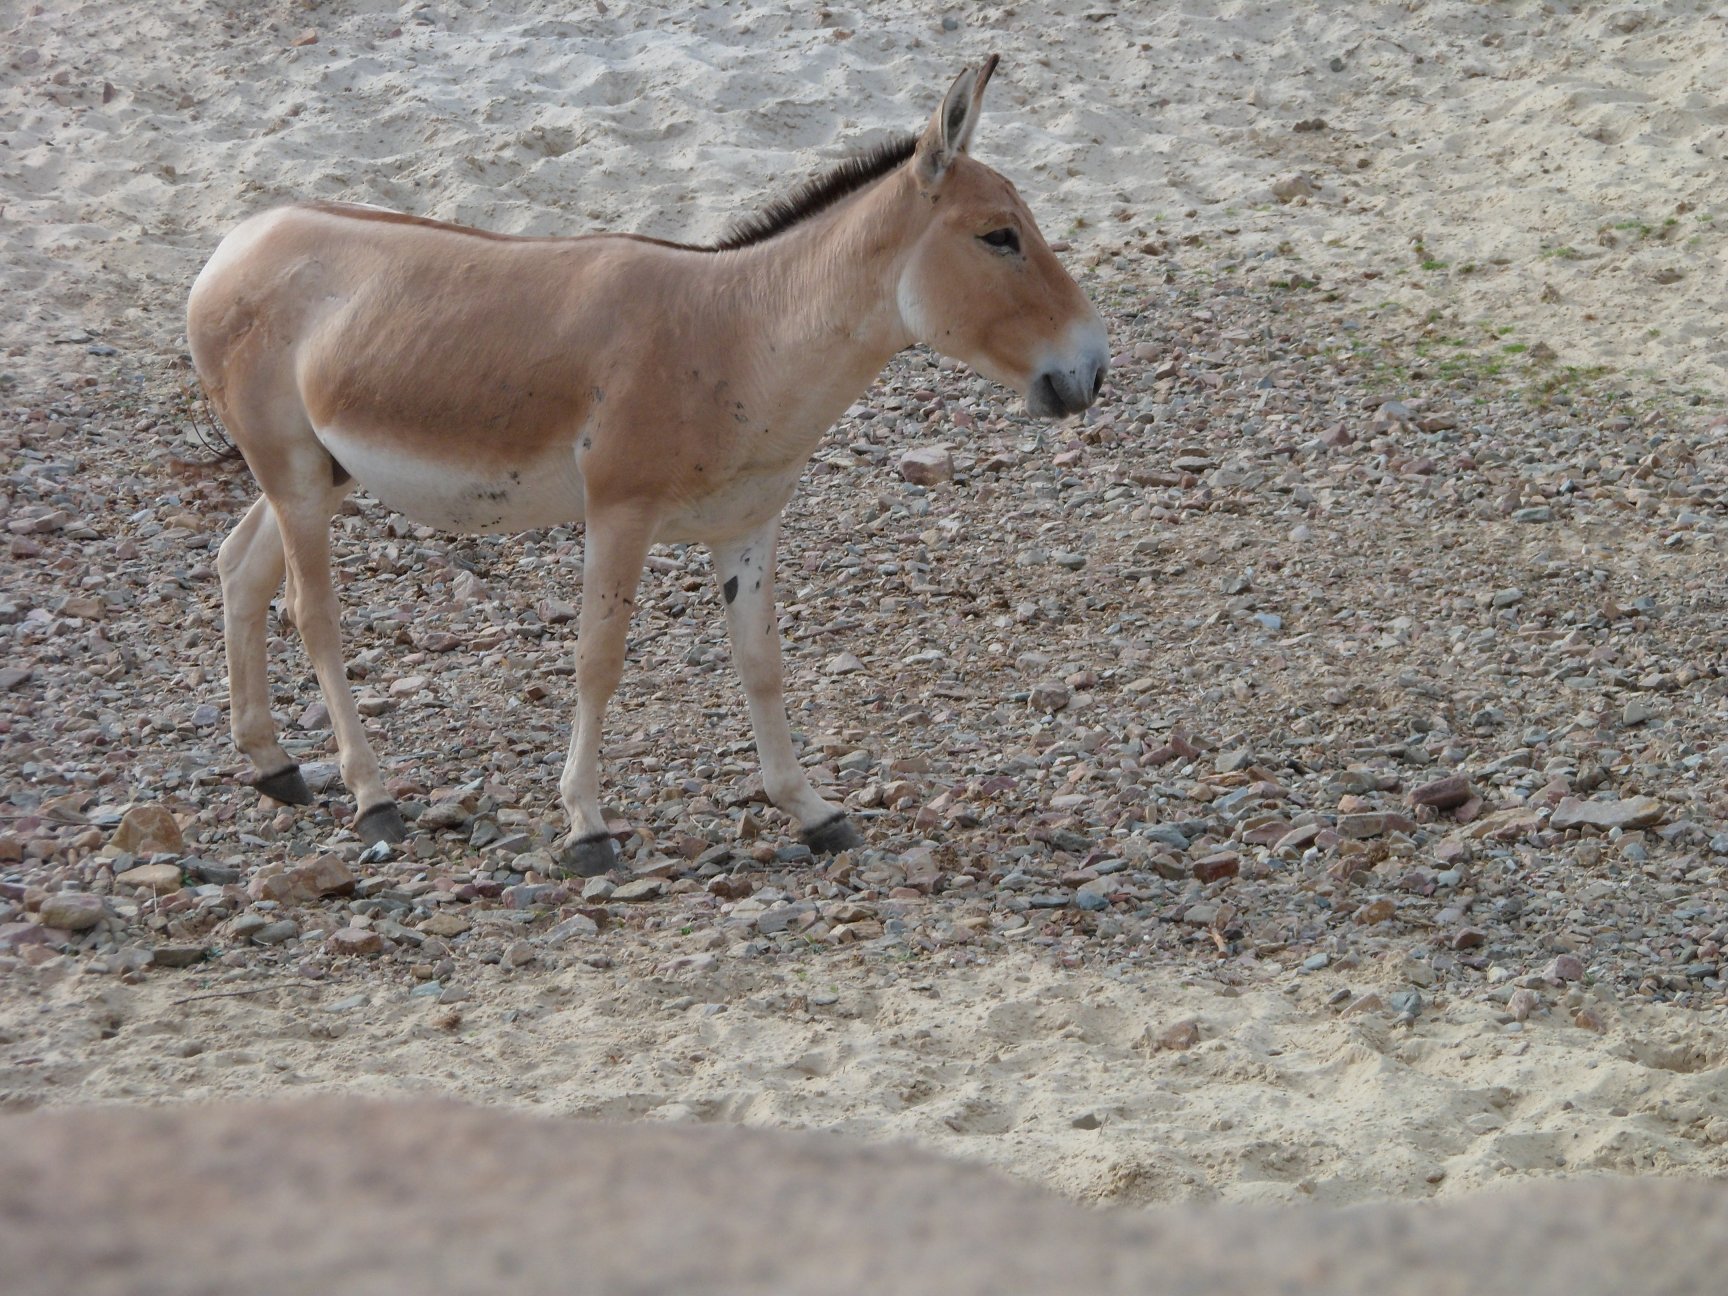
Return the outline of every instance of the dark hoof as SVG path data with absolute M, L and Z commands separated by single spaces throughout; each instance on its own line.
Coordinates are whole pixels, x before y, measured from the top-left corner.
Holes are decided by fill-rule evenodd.
M 258 792 L 284 804 L 295 805 L 308 805 L 312 803 L 313 797 L 296 763 L 269 775 L 258 778 L 253 784 Z
M 802 841 L 815 854 L 831 854 L 863 847 L 864 840 L 843 812 L 802 833 Z
M 601 833 L 569 843 L 560 850 L 556 862 L 569 876 L 592 877 L 607 873 L 617 865 L 617 854 L 610 835 Z
M 406 826 L 394 800 L 373 806 L 358 816 L 353 827 L 367 846 L 381 842 L 398 843 L 404 840 L 407 834 Z

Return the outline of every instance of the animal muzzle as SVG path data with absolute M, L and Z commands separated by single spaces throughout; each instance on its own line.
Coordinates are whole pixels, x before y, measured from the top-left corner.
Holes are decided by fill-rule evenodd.
M 1032 382 L 1027 395 L 1027 409 L 1037 417 L 1058 418 L 1079 413 L 1089 407 L 1100 393 L 1108 367 L 1108 355 L 1102 349 L 1068 364 L 1047 368 Z

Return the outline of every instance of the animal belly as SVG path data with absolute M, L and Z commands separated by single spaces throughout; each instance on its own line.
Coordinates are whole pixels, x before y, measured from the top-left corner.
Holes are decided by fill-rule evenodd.
M 453 462 L 414 455 L 410 450 L 346 436 L 339 429 L 318 431 L 320 441 L 353 478 L 384 505 L 423 525 L 463 533 L 507 533 L 582 521 L 584 514 L 584 483 L 570 451 L 561 448 L 533 460 L 501 463 Z

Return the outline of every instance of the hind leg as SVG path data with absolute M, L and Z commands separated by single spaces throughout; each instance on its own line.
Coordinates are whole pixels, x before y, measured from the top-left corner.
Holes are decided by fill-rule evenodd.
M 284 580 L 285 558 L 277 522 L 268 500 L 260 497 L 221 545 L 217 564 L 223 596 L 224 635 L 229 687 L 231 731 L 236 747 L 253 763 L 258 791 L 288 804 L 309 804 L 312 798 L 296 763 L 281 746 L 270 709 L 267 674 L 267 624 L 270 601 Z

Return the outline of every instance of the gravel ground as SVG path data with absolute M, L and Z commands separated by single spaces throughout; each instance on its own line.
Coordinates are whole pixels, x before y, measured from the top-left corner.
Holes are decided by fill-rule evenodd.
M 258 803 L 227 740 L 214 548 L 253 494 L 246 474 L 174 473 L 191 412 L 174 376 L 74 343 L 58 391 L 12 394 L 3 432 L 7 545 L 1 709 L 0 977 L 50 965 L 133 978 L 207 958 L 230 978 L 282 972 L 316 980 L 365 959 L 447 991 L 474 964 L 607 960 L 644 939 L 658 958 L 820 960 L 842 945 L 883 961 L 978 960 L 1020 945 L 1065 965 L 1164 965 L 1242 985 L 1368 965 L 1396 969 L 1404 990 L 1337 1006 L 1409 1018 L 1436 994 L 1492 1000 L 1513 1030 L 1535 1012 L 1600 1030 L 1613 1001 L 1651 999 L 1719 1013 L 1728 1002 L 1728 705 L 1721 583 L 1728 419 L 1701 398 L 1629 389 L 1520 356 L 1507 367 L 1448 361 L 1444 324 L 1363 308 L 1285 277 L 1274 258 L 1244 265 L 1164 246 L 1095 257 L 1088 281 L 1119 349 L 1107 397 L 1078 423 L 1038 425 L 982 380 L 922 352 L 906 352 L 832 433 L 790 512 L 781 568 L 790 696 L 813 778 L 856 810 L 870 848 L 814 862 L 763 798 L 704 551 L 662 548 L 653 556 L 608 744 L 610 793 L 628 870 L 587 884 L 551 877 L 581 543 L 577 531 L 482 539 L 437 536 L 358 498 L 336 524 L 352 675 L 415 834 L 394 856 L 359 855 L 318 692 L 298 646 L 273 641 L 277 711 L 324 802 L 300 813 Z

